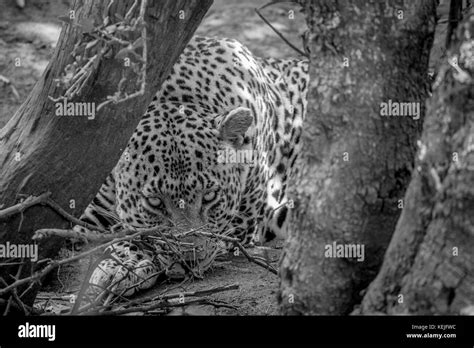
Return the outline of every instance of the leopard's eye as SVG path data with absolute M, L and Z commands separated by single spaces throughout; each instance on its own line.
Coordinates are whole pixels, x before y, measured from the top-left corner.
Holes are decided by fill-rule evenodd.
M 161 206 L 163 203 L 163 202 L 160 198 L 156 197 L 146 197 L 147 202 L 153 207 L 157 208 Z
M 217 196 L 217 192 L 214 190 L 210 191 L 209 191 L 203 195 L 203 199 L 204 203 L 209 203 L 213 201 Z

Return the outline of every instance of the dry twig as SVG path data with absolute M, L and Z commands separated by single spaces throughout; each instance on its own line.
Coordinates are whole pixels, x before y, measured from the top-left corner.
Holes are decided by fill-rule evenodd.
M 152 310 L 164 308 L 169 307 L 173 307 L 194 304 L 204 304 L 203 303 L 212 304 L 206 299 L 197 299 L 188 301 L 184 300 L 188 297 L 196 297 L 205 296 L 216 293 L 226 291 L 232 290 L 236 290 L 239 288 L 239 284 L 235 283 L 230 285 L 221 286 L 192 292 L 188 292 L 171 294 L 164 295 L 159 298 L 158 302 L 150 304 L 137 307 L 132 307 L 124 309 L 118 310 L 106 311 L 94 313 L 100 315 L 121 315 L 136 312 L 148 312 Z M 182 303 L 178 302 L 172 303 L 168 302 L 171 300 L 178 300 L 183 299 Z
M 20 95 L 18 92 L 18 91 L 15 86 L 11 80 L 2 75 L 0 75 L 0 81 L 10 86 L 11 90 L 17 101 L 20 101 L 21 99 Z
M 260 12 L 260 10 L 277 3 L 282 2 L 278 0 L 277 1 L 273 1 L 264 5 L 261 7 L 257 9 L 257 8 L 254 9 L 258 16 L 276 33 L 284 42 L 301 55 L 309 59 L 309 55 L 302 51 L 290 42 L 263 16 Z
M 76 60 L 65 67 L 63 76 L 56 81 L 63 84 L 67 87 L 63 95 L 56 98 L 49 96 L 50 100 L 56 102 L 80 95 L 87 82 L 92 78 L 101 60 L 112 52 L 113 45 L 117 44 L 123 47 L 117 54 L 116 59 L 120 55 L 131 55 L 138 63 L 130 63 L 130 71 L 137 75 L 137 82 L 139 89 L 131 93 L 127 93 L 121 90 L 126 80 L 129 86 L 132 79 L 123 77 L 118 86 L 116 92 L 98 105 L 97 111 L 111 103 L 118 104 L 144 94 L 146 85 L 147 51 L 147 31 L 144 17 L 148 0 L 141 0 L 140 6 L 137 17 L 133 17 L 138 2 L 135 0 L 125 16 L 119 22 L 111 23 L 112 18 L 120 18 L 109 12 L 114 1 L 110 0 L 103 14 L 102 23 L 94 23 L 92 30 L 87 30 L 87 35 L 83 35 L 76 44 L 72 53 Z M 126 39 L 130 32 L 135 32 L 140 28 L 140 37 L 133 42 Z M 88 19 L 83 19 L 83 23 L 74 24 L 87 27 L 91 25 Z M 140 56 L 134 51 L 139 48 L 143 49 Z

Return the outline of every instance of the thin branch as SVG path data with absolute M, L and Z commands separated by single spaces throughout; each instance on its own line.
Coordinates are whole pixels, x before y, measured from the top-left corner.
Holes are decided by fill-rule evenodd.
M 16 281 L 8 286 L 4 288 L 0 289 L 0 296 L 11 291 L 21 285 L 31 282 L 35 282 L 42 278 L 54 269 L 62 265 L 70 263 L 78 260 L 86 256 L 90 255 L 115 243 L 122 241 L 126 241 L 131 240 L 139 236 L 154 233 L 162 226 L 158 227 L 152 228 L 142 230 L 131 235 L 120 238 L 117 238 L 109 242 L 102 244 L 87 251 L 74 256 L 69 258 L 58 261 L 52 261 L 43 269 L 26 278 L 21 279 Z
M 99 231 L 103 233 L 107 233 L 107 230 L 106 230 L 102 228 L 85 222 L 73 216 L 67 212 L 58 204 L 50 198 L 43 202 L 41 203 L 47 205 L 50 207 L 54 210 L 60 215 L 67 220 L 71 222 L 76 225 L 79 225 L 91 230 L 95 230 Z
M 16 289 L 14 289 L 11 294 L 9 299 L 5 310 L 4 315 L 7 315 L 9 311 L 12 304 L 13 299 L 19 307 L 17 308 L 22 309 L 22 310 L 25 315 L 30 315 L 28 314 L 32 311 L 31 307 L 28 306 L 23 303 L 17 293 Z M 21 264 L 18 268 L 17 273 L 15 276 L 11 276 L 14 280 L 18 279 L 21 274 L 21 272 L 23 268 L 23 264 Z M 0 278 L 1 283 L 4 285 L 8 285 L 3 278 Z
M 276 275 L 278 275 L 278 271 L 272 266 L 266 262 L 265 262 L 250 255 L 242 245 L 241 243 L 235 243 L 239 249 L 249 261 L 254 263 L 266 269 L 272 273 Z
M 32 239 L 37 241 L 48 237 L 55 236 L 56 236 L 69 239 L 77 239 L 86 241 L 87 240 L 85 236 L 84 236 L 79 232 L 73 230 L 67 229 L 40 229 L 36 231 L 35 232 L 32 238 Z
M 136 11 L 138 0 L 135 0 L 131 7 L 129 8 L 122 21 L 111 23 L 110 22 L 117 17 L 111 14 L 111 6 L 115 1 L 111 0 L 102 15 L 102 23 L 95 23 L 94 30 L 90 31 L 86 37 L 82 36 L 75 45 L 71 55 L 77 58 L 74 63 L 69 64 L 64 68 L 64 72 L 61 77 L 55 80 L 64 85 L 66 90 L 63 95 L 55 98 L 50 96 L 48 98 L 55 102 L 64 99 L 70 99 L 81 94 L 86 84 L 92 77 L 103 57 L 106 57 L 115 50 L 113 46 L 116 42 L 133 55 L 138 56 L 134 51 L 137 47 L 133 46 L 133 40 L 128 42 L 129 32 L 136 32 L 140 27 L 140 38 L 142 45 L 142 56 L 137 59 L 142 67 L 131 71 L 137 75 L 136 85 L 139 85 L 139 89 L 128 94 L 123 92 L 119 89 L 112 95 L 107 96 L 103 102 L 99 103 L 97 109 L 97 113 L 105 106 L 111 103 L 117 104 L 145 94 L 146 88 L 147 48 L 147 33 L 145 17 L 148 0 L 141 0 L 140 7 L 135 19 L 131 17 Z
M 261 7 L 257 9 L 257 8 L 254 9 L 258 16 L 276 33 L 284 42 L 301 55 L 307 58 L 309 58 L 309 57 L 306 53 L 302 51 L 290 42 L 264 17 L 259 11 L 269 6 L 282 1 L 273 1 L 269 3 L 268 3 Z
M 250 255 L 240 242 L 239 239 L 231 237 L 220 235 L 208 232 L 190 232 L 190 234 L 194 234 L 199 235 L 211 237 L 219 239 L 226 241 L 231 242 L 236 246 L 239 248 L 239 249 L 249 261 L 254 263 L 266 269 L 272 273 L 278 275 L 278 271 L 276 269 L 266 262 L 254 257 Z
M 107 230 L 90 224 L 83 221 L 73 216 L 64 210 L 60 205 L 50 198 L 52 192 L 46 192 L 38 196 L 28 196 L 25 200 L 10 207 L 0 210 L 0 221 L 9 217 L 9 216 L 22 213 L 26 209 L 35 205 L 45 205 L 50 207 L 65 219 L 76 225 L 82 226 L 90 230 L 96 230 L 102 233 L 107 234 Z M 38 235 L 36 239 L 41 239 L 42 235 Z
M 0 220 L 6 219 L 8 217 L 12 215 L 21 213 L 28 208 L 35 205 L 45 203 L 51 195 L 51 192 L 47 192 L 37 196 L 31 196 L 27 197 L 24 201 L 7 208 L 0 210 Z
M 194 297 L 205 296 L 216 293 L 226 291 L 235 290 L 239 289 L 239 283 L 229 285 L 221 286 L 208 289 L 191 292 L 178 293 L 165 295 L 160 298 L 159 302 L 148 305 L 138 307 L 128 308 L 120 310 L 99 312 L 98 315 L 120 315 L 135 312 L 147 312 L 154 309 L 195 304 L 204 299 L 185 301 L 182 303 L 169 303 L 168 301 L 182 298 L 186 299 L 186 297 Z
M 18 91 L 15 86 L 11 81 L 11 80 L 2 75 L 0 75 L 0 81 L 10 86 L 11 90 L 17 101 L 20 101 L 21 99 L 20 95 L 18 92 Z

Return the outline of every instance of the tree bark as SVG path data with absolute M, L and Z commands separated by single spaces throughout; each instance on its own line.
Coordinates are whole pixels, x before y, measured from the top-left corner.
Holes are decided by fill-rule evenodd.
M 74 59 L 71 54 L 75 45 L 88 29 L 73 22 L 90 26 L 94 17 L 94 26 L 98 25 L 96 18 L 107 9 L 108 2 L 88 0 L 76 1 L 74 7 L 75 19 L 63 27 L 55 53 L 45 72 L 21 107 L 0 133 L 0 209 L 9 207 L 18 202 L 22 195 L 38 195 L 48 191 L 52 192 L 52 199 L 77 218 L 97 192 L 106 177 L 114 167 L 146 108 L 212 3 L 212 0 L 148 1 L 144 16 L 147 30 L 147 50 L 146 87 L 143 94 L 119 104 L 109 104 L 99 111 L 94 119 L 83 117 L 55 117 L 55 104 L 48 96 L 56 97 L 64 94 L 64 88 L 57 85 L 55 80 Z M 5 221 L 0 221 L 0 243 L 31 243 L 31 235 L 39 228 L 67 228 L 71 225 L 46 206 L 35 206 Z M 110 55 L 98 62 L 94 75 L 87 82 L 81 94 L 67 102 L 86 102 L 99 104 L 115 93 L 125 69 L 123 59 L 114 59 L 122 47 L 115 45 Z M 115 1 L 108 12 L 124 18 L 134 1 Z M 41 247 L 41 256 L 50 258 L 58 249 L 58 241 L 54 239 Z M 11 281 L 8 273 L 16 273 L 16 267 L 2 267 L 0 274 L 7 282 Z M 22 299 L 28 304 L 32 304 L 35 294 L 34 289 Z M 75 209 L 69 209 L 71 200 L 75 201 Z M 30 272 L 30 267 L 23 267 L 23 274 Z M 111 15 L 110 21 L 115 22 L 119 20 Z
M 439 314 L 460 314 L 464 308 L 474 305 L 474 186 L 474 137 L 474 53 L 473 49 L 474 21 L 473 11 L 457 30 L 457 38 L 438 74 L 433 95 L 427 103 L 427 113 L 414 175 L 406 194 L 406 206 L 402 213 L 379 274 L 371 284 L 362 302 L 360 313 L 365 314 L 373 313 L 430 315 Z
M 295 202 L 292 222 L 281 263 L 280 308 L 283 314 L 347 314 L 361 298 L 360 293 L 376 275 L 400 213 L 399 205 L 410 179 L 416 148 L 424 113 L 423 102 L 427 96 L 428 84 L 427 70 L 429 54 L 434 35 L 436 2 L 431 0 L 399 3 L 394 1 L 382 2 L 348 1 L 339 4 L 329 0 L 303 2 L 306 19 L 309 28 L 305 45 L 310 53 L 310 84 L 308 112 L 303 139 L 303 151 L 296 165 L 298 169 L 292 183 L 290 196 Z M 390 101 L 420 103 L 419 117 L 386 117 L 381 115 L 381 105 Z M 351 245 L 364 249 L 364 260 L 360 261 L 348 254 L 333 259 L 326 253 L 334 244 L 344 247 Z

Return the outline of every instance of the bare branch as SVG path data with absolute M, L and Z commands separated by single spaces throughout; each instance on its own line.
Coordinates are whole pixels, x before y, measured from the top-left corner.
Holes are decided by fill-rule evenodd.
M 47 201 L 51 194 L 50 192 L 46 192 L 37 197 L 33 196 L 29 196 L 23 201 L 10 207 L 0 210 L 0 220 L 6 219 L 8 217 L 12 215 L 21 213 L 28 208 L 35 205 L 44 203 Z
M 309 59 L 309 55 L 302 51 L 290 42 L 264 17 L 259 11 L 267 7 L 276 3 L 280 2 L 282 1 L 273 1 L 267 4 L 266 4 L 258 9 L 256 8 L 254 9 L 258 16 L 276 33 L 284 42 L 301 55 Z
M 120 310 L 99 312 L 98 315 L 120 315 L 135 312 L 148 312 L 155 309 L 162 308 L 180 306 L 199 303 L 207 299 L 200 299 L 187 301 L 185 300 L 181 303 L 170 303 L 167 301 L 190 297 L 206 296 L 212 294 L 225 291 L 235 290 L 239 289 L 239 283 L 234 283 L 234 284 L 222 286 L 191 292 L 178 293 L 172 294 L 168 294 L 161 297 L 158 302 L 148 305 L 136 307 L 128 308 Z

